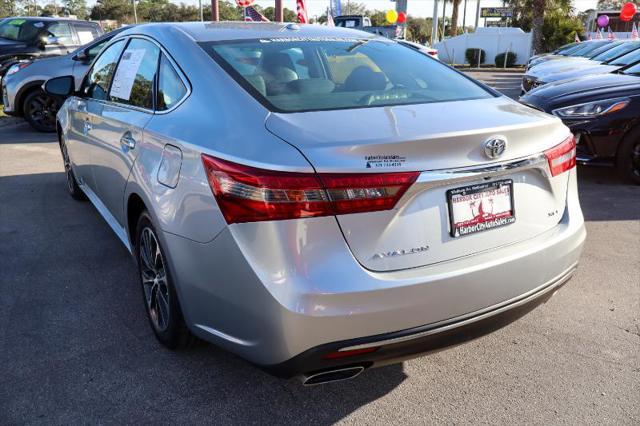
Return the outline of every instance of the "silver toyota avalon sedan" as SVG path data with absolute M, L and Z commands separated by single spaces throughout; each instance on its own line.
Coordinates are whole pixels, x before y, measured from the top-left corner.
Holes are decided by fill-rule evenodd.
M 559 119 L 517 103 L 429 57 L 392 41 L 349 29 L 274 23 L 145 24 L 119 34 L 101 51 L 76 92 L 72 76 L 50 79 L 44 86 L 49 95 L 69 96 L 57 116 L 57 128 L 71 197 L 89 199 L 137 261 L 146 310 L 157 339 L 171 349 L 183 346 L 196 336 L 227 349 L 281 377 L 302 376 L 308 385 L 351 378 L 368 368 L 396 362 L 474 338 L 508 324 L 551 296 L 575 271 L 586 235 L 577 193 L 574 138 Z

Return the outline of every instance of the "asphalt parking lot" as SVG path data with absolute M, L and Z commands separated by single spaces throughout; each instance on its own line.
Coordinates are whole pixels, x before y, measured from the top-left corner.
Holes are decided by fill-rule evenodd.
M 483 70 L 476 70 L 465 72 L 470 76 L 481 81 L 515 100 L 519 97 L 521 90 L 520 86 L 523 74 L 523 71 L 509 70 L 502 71 L 500 70 L 495 71 Z
M 189 350 L 173 353 L 156 343 L 146 319 L 133 262 L 112 231 L 89 203 L 76 202 L 67 195 L 60 152 L 52 136 L 31 132 L 26 125 L 0 127 L 0 378 L 0 424 L 116 423 L 268 423 L 325 424 L 338 422 L 363 424 L 472 423 L 524 424 L 640 424 L 640 188 L 621 184 L 609 169 L 579 169 L 581 198 L 589 235 L 578 274 L 550 301 L 522 319 L 493 334 L 458 347 L 407 362 L 367 372 L 355 380 L 310 388 L 302 387 L 298 381 L 275 379 L 236 357 L 204 342 Z

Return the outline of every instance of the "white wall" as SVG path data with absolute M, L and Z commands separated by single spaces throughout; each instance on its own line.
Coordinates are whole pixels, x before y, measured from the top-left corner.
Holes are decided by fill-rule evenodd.
M 486 54 L 484 64 L 494 64 L 495 56 L 508 50 L 517 54 L 516 64 L 525 65 L 530 56 L 531 49 L 532 33 L 526 33 L 519 28 L 478 28 L 476 32 L 465 34 L 447 39 L 434 45 L 438 52 L 438 56 L 442 62 L 460 64 L 466 63 L 465 54 L 466 49 L 473 48 L 480 48 L 484 50 Z

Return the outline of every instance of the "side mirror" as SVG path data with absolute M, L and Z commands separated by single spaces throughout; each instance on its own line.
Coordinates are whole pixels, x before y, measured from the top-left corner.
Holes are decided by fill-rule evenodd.
M 63 76 L 50 79 L 45 82 L 43 86 L 43 90 L 49 95 L 56 97 L 67 97 L 71 95 L 75 92 L 75 81 L 73 76 Z
M 82 62 L 86 62 L 89 61 L 89 56 L 85 50 L 83 50 L 79 52 L 73 57 L 73 61 L 74 60 Z

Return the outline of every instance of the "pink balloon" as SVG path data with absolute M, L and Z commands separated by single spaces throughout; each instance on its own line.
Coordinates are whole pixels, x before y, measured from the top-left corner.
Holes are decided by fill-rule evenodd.
M 598 26 L 602 28 L 607 26 L 609 23 L 609 17 L 606 15 L 601 15 L 597 18 L 597 22 Z

